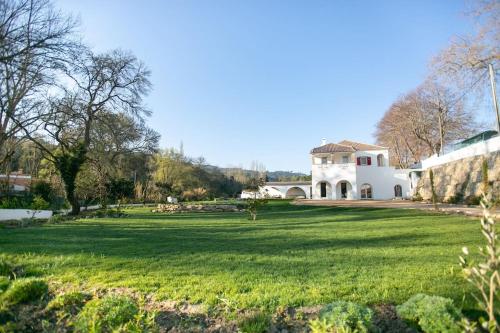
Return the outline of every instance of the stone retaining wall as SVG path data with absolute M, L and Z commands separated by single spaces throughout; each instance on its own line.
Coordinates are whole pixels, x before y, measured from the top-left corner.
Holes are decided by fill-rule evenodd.
M 235 205 L 218 205 L 196 204 L 186 204 L 188 205 L 180 204 L 159 204 L 156 209 L 152 210 L 152 212 L 157 213 L 172 212 L 170 213 L 177 212 L 238 212 L 241 210 Z
M 491 190 L 495 198 L 500 197 L 500 151 L 481 156 L 477 156 L 466 158 L 441 165 L 430 168 L 433 169 L 435 189 L 437 196 L 440 201 L 446 201 L 456 197 L 463 198 L 463 201 L 470 202 L 481 195 L 483 177 L 482 174 L 482 166 L 483 160 L 486 160 L 488 165 L 488 178 Z M 421 195 L 424 200 L 431 200 L 432 196 L 429 174 L 429 169 L 424 170 L 417 186 L 417 192 Z

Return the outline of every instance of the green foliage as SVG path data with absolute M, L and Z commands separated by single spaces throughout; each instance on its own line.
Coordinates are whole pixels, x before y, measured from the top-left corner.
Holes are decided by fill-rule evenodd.
M 79 214 L 79 205 L 76 195 L 75 197 L 76 181 L 77 176 L 86 159 L 87 151 L 84 142 L 78 142 L 72 147 L 64 152 L 60 150 L 56 152 L 55 168 L 59 171 L 62 180 L 63 180 L 67 198 L 72 207 L 72 214 Z
M 86 303 L 82 310 L 78 315 L 75 321 L 75 332 L 104 332 L 117 330 L 130 322 L 134 321 L 136 317 L 139 313 L 139 309 L 135 301 L 129 297 L 123 296 L 108 295 L 101 299 L 94 299 Z
M 61 223 L 67 220 L 68 218 L 67 216 L 59 214 L 54 214 L 56 215 L 52 215 L 48 220 L 47 223 L 52 224 L 56 224 Z
M 310 326 L 312 331 L 318 333 L 325 332 L 357 332 L 362 333 L 369 332 L 373 329 L 372 322 L 373 313 L 369 308 L 350 302 L 338 301 L 327 305 L 320 311 L 318 319 L 311 321 Z
M 32 203 L 30 207 L 31 209 L 36 211 L 40 210 L 44 210 L 49 208 L 49 204 L 42 196 L 36 195 L 38 196 L 35 196 Z
M 11 282 L 11 281 L 8 277 L 4 276 L 0 276 L 0 294 L 6 291 L 9 286 Z
M 270 317 L 264 313 L 260 312 L 255 312 L 244 316 L 238 320 L 238 326 L 239 330 L 243 333 L 262 333 L 267 332 L 270 325 L 271 321 Z
M 20 209 L 22 208 L 29 209 L 31 205 L 32 201 L 32 197 L 29 195 L 26 195 L 22 196 L 15 196 L 5 197 L 0 200 L 0 209 Z
M 44 280 L 38 279 L 16 279 L 11 285 L 0 297 L 0 303 L 4 306 L 11 306 L 32 301 L 34 301 L 43 297 L 47 294 L 48 290 L 48 285 Z
M 397 307 L 397 311 L 400 317 L 407 321 L 411 325 L 427 333 L 459 333 L 462 331 L 460 327 L 461 313 L 454 305 L 452 300 L 438 296 L 431 296 L 423 294 L 416 294 L 403 304 Z
M 86 301 L 90 299 L 91 295 L 77 291 L 71 291 L 57 296 L 48 303 L 46 309 L 49 311 L 62 311 L 66 313 L 74 314 L 78 312 L 82 308 Z
M 134 183 L 132 180 L 123 178 L 114 178 L 109 181 L 107 185 L 106 184 L 108 194 L 110 199 L 116 202 L 118 200 L 125 198 L 132 198 L 134 195 Z
M 30 191 L 34 196 L 38 196 L 42 197 L 45 201 L 50 202 L 54 199 L 55 195 L 55 192 L 50 183 L 46 181 L 38 180 L 40 181 L 37 181 L 31 185 Z

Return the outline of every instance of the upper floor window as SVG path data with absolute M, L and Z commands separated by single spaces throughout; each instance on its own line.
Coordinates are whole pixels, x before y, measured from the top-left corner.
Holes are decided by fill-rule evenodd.
M 326 158 L 328 157 L 321 157 L 321 164 L 327 164 L 328 159 Z
M 378 156 L 377 154 L 377 164 L 379 167 L 384 166 L 384 156 L 383 154 L 379 154 Z
M 371 157 L 365 156 L 359 156 L 361 157 L 357 157 L 357 165 L 363 165 L 361 166 L 367 165 L 371 165 Z
M 349 163 L 349 157 L 348 155 L 344 155 L 343 157 L 342 155 L 342 163 Z

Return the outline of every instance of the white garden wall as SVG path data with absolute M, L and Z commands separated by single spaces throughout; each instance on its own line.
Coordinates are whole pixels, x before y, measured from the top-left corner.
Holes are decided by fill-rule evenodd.
M 485 155 L 493 152 L 500 151 L 500 136 L 496 136 L 484 141 L 478 142 L 471 145 L 451 152 L 440 156 L 434 155 L 429 158 L 422 161 L 422 169 L 427 169 L 436 166 L 448 163 L 462 159 L 475 156 Z
M 24 218 L 29 218 L 33 217 L 33 212 L 32 210 L 24 209 L 0 209 L 0 220 L 20 220 Z M 36 211 L 34 218 L 41 219 L 46 219 L 51 217 L 53 213 L 52 211 L 47 210 L 43 210 L 41 211 Z

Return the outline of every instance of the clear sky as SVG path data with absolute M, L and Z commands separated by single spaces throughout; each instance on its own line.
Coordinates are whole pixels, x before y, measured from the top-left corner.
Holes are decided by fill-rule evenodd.
M 204 156 L 209 163 L 221 166 L 237 165 L 248 166 L 252 160 L 258 160 L 270 170 L 310 171 L 309 151 L 325 137 L 330 143 L 346 139 L 370 143 L 374 142 L 375 125 L 389 106 L 397 97 L 418 85 L 424 79 L 430 58 L 446 45 L 452 35 L 470 31 L 471 25 L 463 13 L 468 3 L 463 0 L 366 1 L 204 0 L 145 1 L 133 0 L 57 0 L 55 6 L 80 17 L 85 41 L 97 51 L 119 48 L 129 50 L 146 63 L 152 72 L 153 92 L 147 97 L 147 105 L 154 112 L 148 124 L 162 134 L 161 147 L 178 147 L 182 140 L 186 154 L 193 156 Z

